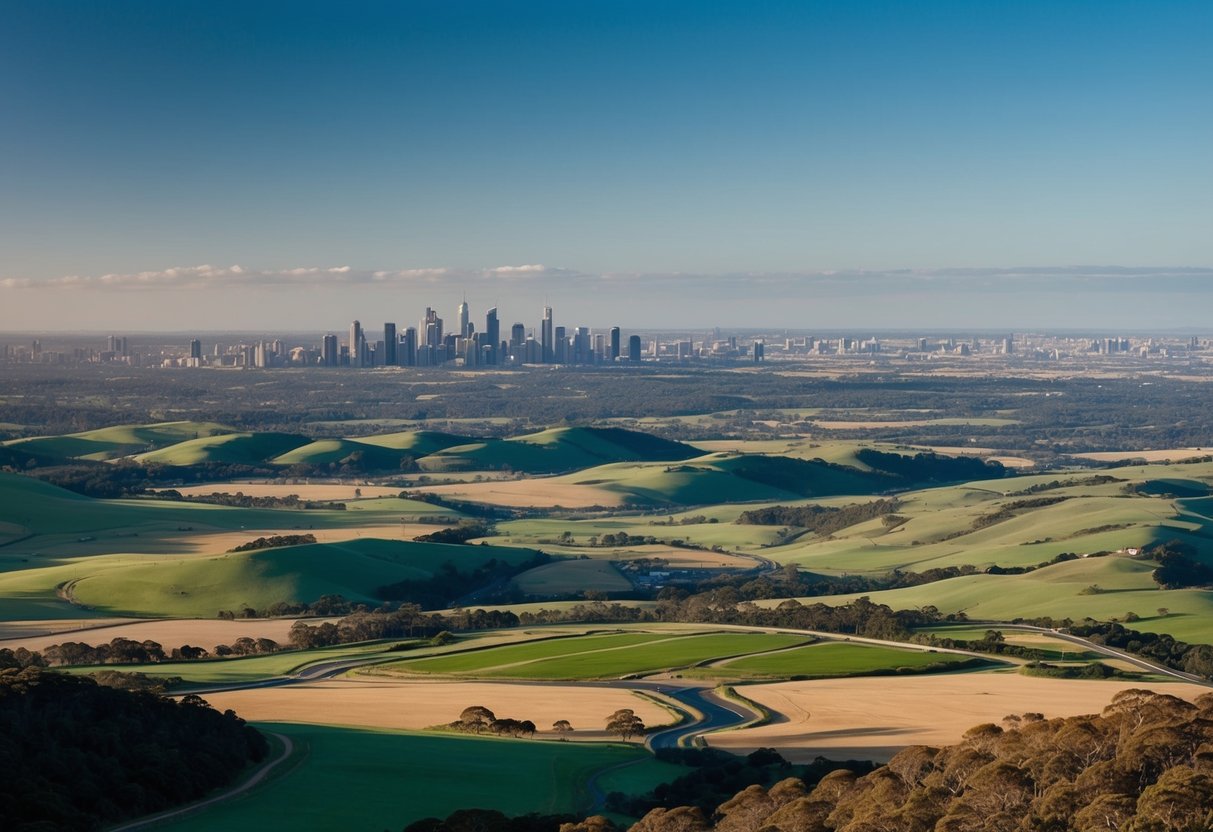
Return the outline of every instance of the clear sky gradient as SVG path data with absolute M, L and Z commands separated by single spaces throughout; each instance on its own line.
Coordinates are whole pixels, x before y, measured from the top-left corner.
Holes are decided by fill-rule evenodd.
M 1211 320 L 1213 291 L 1213 3 L 1200 2 L 758 2 L 564 1 L 552 2 L 72 2 L 0 0 L 0 328 L 339 328 L 347 318 L 414 320 L 428 303 L 446 311 L 465 290 L 480 309 L 499 301 L 505 318 L 532 322 L 545 298 L 568 313 L 562 323 L 653 325 L 905 326 L 908 317 L 925 326 L 1190 326 Z

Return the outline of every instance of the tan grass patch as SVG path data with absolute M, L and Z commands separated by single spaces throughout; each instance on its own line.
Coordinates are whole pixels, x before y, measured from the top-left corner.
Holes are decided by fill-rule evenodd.
M 472 682 L 435 682 L 357 677 L 286 686 L 208 694 L 205 699 L 220 710 L 231 708 L 247 720 L 297 722 L 414 730 L 452 722 L 466 706 L 483 705 L 499 716 L 532 721 L 544 732 L 557 720 L 568 719 L 577 733 L 602 730 L 608 715 L 621 708 L 632 708 L 648 726 L 662 725 L 673 721 L 669 711 L 624 689 L 603 687 Z
M 487 482 L 431 487 L 424 489 L 428 492 L 454 498 L 495 505 L 512 507 L 549 508 L 557 506 L 572 508 L 595 506 L 617 506 L 622 504 L 625 496 L 592 486 L 575 484 L 548 478 L 538 478 L 498 482 Z
M 168 649 L 188 644 L 212 649 L 216 644 L 230 644 L 240 637 L 267 638 L 285 645 L 295 618 L 276 619 L 246 619 L 231 621 L 212 619 L 189 619 L 138 621 L 131 620 L 71 622 L 74 626 L 66 626 L 69 622 L 27 622 L 24 634 L 10 623 L 0 628 L 5 641 L 0 641 L 0 647 L 15 649 L 20 646 L 33 650 L 43 650 L 49 646 L 69 641 L 98 645 L 119 637 L 140 641 L 152 639 Z M 317 624 L 329 619 L 309 618 L 308 624 Z M 46 627 L 35 627 L 47 624 L 63 625 L 51 631 Z
M 794 682 L 740 687 L 740 693 L 787 719 L 754 728 L 709 735 L 709 744 L 737 753 L 772 746 L 794 761 L 807 762 L 820 755 L 835 759 L 845 758 L 886 760 L 903 747 L 919 744 L 938 746 L 958 742 L 966 730 L 981 723 L 999 723 L 1006 715 L 1039 712 L 1049 718 L 1099 713 L 1119 690 L 1146 687 L 1191 700 L 1208 692 L 1208 688 L 1190 684 L 1146 684 L 1130 681 L 1058 680 L 1001 672 L 896 678 L 864 678 Z
M 1134 459 L 1143 459 L 1148 462 L 1179 461 L 1213 455 L 1213 448 L 1183 448 L 1179 449 L 1147 450 L 1085 453 L 1072 455 L 1079 458 L 1108 462 L 1115 462 Z
M 224 482 L 180 487 L 175 489 L 184 496 L 207 496 L 214 493 L 229 494 L 241 493 L 251 497 L 284 497 L 295 495 L 306 501 L 350 501 L 358 499 L 354 491 L 360 490 L 361 498 L 396 497 L 403 489 L 394 487 L 359 485 L 348 483 L 310 484 L 296 484 L 261 482 Z

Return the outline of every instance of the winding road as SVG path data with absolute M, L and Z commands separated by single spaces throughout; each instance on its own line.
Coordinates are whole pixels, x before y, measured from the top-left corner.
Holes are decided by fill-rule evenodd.
M 234 787 L 213 796 L 185 806 L 110 828 L 108 832 L 125 832 L 140 829 L 201 810 L 249 791 L 261 783 L 293 755 L 295 750 L 294 742 L 288 736 L 273 732 L 265 732 L 270 736 L 276 738 L 282 745 L 281 753 L 264 763 L 246 780 Z

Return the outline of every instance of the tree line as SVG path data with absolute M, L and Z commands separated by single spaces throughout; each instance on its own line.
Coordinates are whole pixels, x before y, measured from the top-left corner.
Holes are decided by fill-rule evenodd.
M 35 667 L 49 667 L 97 665 L 142 664 L 260 655 L 276 652 L 284 649 L 278 642 L 265 638 L 240 637 L 228 645 L 220 644 L 209 650 L 187 644 L 167 650 L 158 642 L 151 640 L 140 641 L 118 637 L 105 644 L 94 645 L 72 641 L 51 645 L 39 651 L 31 651 L 24 647 L 0 649 L 0 669 Z
M 150 693 L 141 693 L 100 686 L 94 680 L 32 668 L 0 670 L 0 772 L 0 825 L 13 832 L 83 831 L 175 807 L 199 799 L 216 788 L 232 783 L 248 765 L 262 760 L 269 754 L 266 738 L 230 711 L 219 713 L 195 695 L 176 701 Z

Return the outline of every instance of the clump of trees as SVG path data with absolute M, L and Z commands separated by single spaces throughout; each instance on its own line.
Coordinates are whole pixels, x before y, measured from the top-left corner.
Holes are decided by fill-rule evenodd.
M 492 525 L 481 520 L 469 519 L 459 520 L 456 526 L 443 529 L 413 538 L 418 542 L 424 542 L 454 544 L 466 544 L 471 540 L 488 536 L 492 533 Z
M 884 516 L 894 514 L 900 505 L 896 499 L 882 499 L 871 502 L 840 507 L 832 507 L 816 505 L 790 506 L 778 505 L 741 512 L 735 523 L 757 525 L 794 527 L 802 529 L 806 532 L 826 536 L 854 525 Z
M 0 670 L 0 772 L 0 827 L 15 832 L 40 832 L 44 830 L 90 830 L 197 800 L 212 790 L 233 782 L 249 764 L 263 760 L 269 752 L 265 738 L 230 711 L 219 713 L 195 695 L 176 701 L 147 692 L 133 692 L 100 685 L 91 679 L 27 668 Z
M 174 488 L 155 492 L 158 499 L 219 505 L 231 507 L 312 510 L 347 510 L 347 503 L 338 502 L 303 500 L 296 494 L 281 496 L 251 496 L 239 491 L 234 493 L 218 492 L 206 494 L 183 495 Z
M 521 720 L 505 717 L 498 717 L 487 707 L 480 705 L 466 707 L 456 720 L 448 724 L 449 728 L 464 732 L 480 734 L 485 732 L 500 736 L 511 736 L 517 738 L 525 735 L 533 737 L 538 728 L 531 720 Z
M 988 724 L 972 727 L 958 744 L 941 748 L 914 746 L 901 751 L 887 765 L 862 776 L 842 769 L 825 776 L 811 790 L 801 779 L 789 778 L 769 787 L 751 785 L 710 812 L 693 805 L 653 809 L 632 828 L 634 832 L 749 832 L 762 829 L 783 832 L 868 832 L 872 830 L 959 832 L 1017 832 L 1031 829 L 1082 832 L 1192 832 L 1213 828 L 1213 694 L 1206 694 L 1192 703 L 1167 695 L 1132 689 L 1118 693 L 1101 715 L 1044 720 L 1039 713 L 1008 717 L 1002 725 Z
M 930 452 L 917 453 L 912 456 L 878 451 L 870 448 L 863 448 L 856 452 L 856 458 L 863 464 L 880 471 L 914 482 L 953 482 L 1001 478 L 1007 474 L 1006 467 L 995 461 L 987 461 L 974 457 L 959 456 L 953 457 Z
M 635 736 L 644 735 L 646 728 L 642 719 L 631 709 L 618 709 L 606 719 L 606 731 L 626 741 Z
M 470 569 L 461 570 L 453 561 L 444 562 L 430 577 L 422 579 L 406 579 L 376 588 L 376 595 L 386 601 L 417 604 L 427 609 L 440 609 L 456 604 L 464 595 L 498 584 L 498 594 L 509 593 L 508 580 L 516 575 L 550 562 L 551 557 L 537 550 L 526 562 L 516 563 L 492 558 Z M 467 539 L 481 535 L 473 531 Z M 457 542 L 452 540 L 431 542 Z
M 232 553 L 308 544 L 313 544 L 317 542 L 315 535 L 310 533 L 303 534 L 277 535 L 266 537 L 261 537 L 237 546 L 227 551 Z
M 1213 586 L 1213 569 L 1197 561 L 1195 548 L 1181 541 L 1173 540 L 1144 551 L 1141 556 L 1157 561 L 1159 565 L 1151 574 L 1152 579 L 1163 589 L 1172 589 Z

